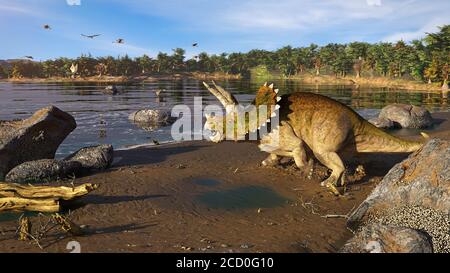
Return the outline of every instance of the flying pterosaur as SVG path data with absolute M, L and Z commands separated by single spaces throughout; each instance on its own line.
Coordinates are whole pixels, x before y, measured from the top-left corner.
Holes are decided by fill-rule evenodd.
M 115 43 L 120 44 L 124 44 L 124 39 L 120 38 L 118 38 L 115 42 Z
M 198 45 L 198 43 L 193 43 L 192 45 L 193 47 L 197 47 Z
M 47 24 L 46 24 L 42 27 L 47 30 L 51 30 L 52 28 Z
M 101 34 L 88 35 L 82 34 L 81 35 L 81 36 L 92 39 L 101 35 Z

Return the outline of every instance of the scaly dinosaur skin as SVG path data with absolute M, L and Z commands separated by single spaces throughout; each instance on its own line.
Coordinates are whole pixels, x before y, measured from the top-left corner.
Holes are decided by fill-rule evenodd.
M 287 95 L 283 95 L 278 103 L 280 107 L 279 114 L 280 126 L 261 138 L 259 148 L 263 151 L 270 153 L 269 157 L 262 162 L 263 165 L 272 165 L 278 163 L 279 157 L 293 157 L 298 168 L 306 168 L 312 162 L 307 160 L 305 146 L 309 147 L 317 159 L 324 165 L 333 171 L 330 176 L 320 184 L 329 188 L 337 194 L 336 186 L 339 181 L 341 185 L 345 185 L 345 168 L 339 154 L 343 152 L 356 152 L 360 153 L 369 152 L 385 153 L 400 152 L 413 152 L 422 147 L 423 143 L 405 140 L 393 136 L 375 127 L 350 108 L 343 104 L 328 97 L 312 93 L 299 92 Z M 222 117 L 208 117 L 204 129 L 214 128 L 218 122 L 223 122 Z
M 377 128 L 363 118 L 350 108 L 330 98 L 318 94 L 299 92 L 289 95 L 282 96 L 280 103 L 280 117 L 281 125 L 279 129 L 279 143 L 278 147 L 271 146 L 272 140 L 272 133 L 261 139 L 260 149 L 271 153 L 270 157 L 262 163 L 266 165 L 276 161 L 278 156 L 292 156 L 298 168 L 304 168 L 307 164 L 305 145 L 311 149 L 317 159 L 324 165 L 333 171 L 330 176 L 322 185 L 336 185 L 340 179 L 341 185 L 345 185 L 344 165 L 338 153 L 346 151 L 352 151 L 360 153 L 369 152 L 412 152 L 418 150 L 423 144 L 419 142 L 404 140 L 393 136 Z

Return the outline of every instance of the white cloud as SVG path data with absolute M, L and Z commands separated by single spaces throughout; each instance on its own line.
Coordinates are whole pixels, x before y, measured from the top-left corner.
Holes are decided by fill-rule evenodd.
M 166 17 L 174 20 L 187 22 L 190 27 L 219 30 L 226 30 L 242 32 L 246 31 L 274 29 L 292 30 L 334 25 L 344 22 L 348 22 L 354 19 L 365 19 L 382 18 L 392 14 L 397 7 L 410 0 L 393 1 L 389 4 L 381 5 L 381 0 L 348 0 L 344 1 L 330 0 L 264 0 L 250 0 L 244 1 L 240 0 L 216 1 L 194 0 L 189 1 L 173 0 L 160 1 L 152 0 L 132 1 L 114 0 L 125 5 L 133 7 L 137 12 Z M 376 5 L 378 9 L 373 9 L 368 3 Z
M 411 40 L 423 38 L 426 34 L 427 33 L 431 33 L 439 31 L 438 27 L 448 23 L 449 21 L 448 19 L 440 18 L 436 18 L 419 28 L 413 31 L 408 31 L 395 33 L 383 38 L 382 40 L 388 42 L 395 42 L 400 40 L 407 41 L 411 41 Z
M 30 8 L 28 8 L 22 5 L 18 5 L 9 3 L 6 3 L 0 2 L 0 10 L 3 14 L 10 13 L 17 13 L 27 15 L 37 15 L 36 11 Z
M 71 6 L 76 6 L 74 5 L 78 6 L 81 5 L 81 0 L 66 0 L 67 4 Z
M 372 6 L 381 6 L 382 4 L 381 0 L 366 0 L 367 4 L 367 5 Z

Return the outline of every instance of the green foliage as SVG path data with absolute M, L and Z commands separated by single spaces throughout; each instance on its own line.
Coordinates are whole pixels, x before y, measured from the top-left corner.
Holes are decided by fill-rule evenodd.
M 22 75 L 18 66 L 19 65 L 14 65 L 12 71 L 12 78 L 19 79 L 23 77 L 23 75 Z
M 448 81 L 450 57 L 450 25 L 444 25 L 437 33 L 428 33 L 424 39 L 410 42 L 399 41 L 395 43 L 379 43 L 371 44 L 363 42 L 354 42 L 346 44 L 331 43 L 323 46 L 312 44 L 305 47 L 296 47 L 286 46 L 274 51 L 261 50 L 257 49 L 244 53 L 234 53 L 210 54 L 203 52 L 189 59 L 185 58 L 185 50 L 180 48 L 173 49 L 171 54 L 161 52 L 153 58 L 146 55 L 132 59 L 127 55 L 115 58 L 111 56 L 94 58 L 90 55 L 83 55 L 75 59 L 63 58 L 38 62 L 20 60 L 9 62 L 9 68 L 0 69 L 0 76 L 27 77 L 71 77 L 70 67 L 73 63 L 78 65 L 77 75 L 82 77 L 106 75 L 111 76 L 127 76 L 156 73 L 175 73 L 187 71 L 216 72 L 239 74 L 246 76 L 251 74 L 260 77 L 268 77 L 275 72 L 287 77 L 308 73 L 315 74 L 333 74 L 337 76 L 356 75 L 356 77 L 378 76 L 399 78 L 406 77 L 424 81 L 440 81 L 444 83 Z
M 259 65 L 254 67 L 253 67 L 250 71 L 251 78 L 258 79 L 266 79 L 271 78 L 272 75 L 271 74 L 268 69 L 266 65 Z
M 424 77 L 430 82 L 434 81 L 437 77 L 438 79 L 439 71 L 439 65 L 436 59 L 424 70 Z
M 7 78 L 8 75 L 4 68 L 0 65 L 0 78 Z

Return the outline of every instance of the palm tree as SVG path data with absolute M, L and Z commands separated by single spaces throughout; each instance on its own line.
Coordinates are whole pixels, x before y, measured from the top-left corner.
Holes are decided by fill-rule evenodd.
M 156 69 L 158 73 L 167 72 L 169 71 L 170 61 L 170 57 L 165 53 L 160 52 L 157 56 L 156 63 Z

